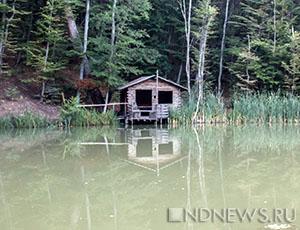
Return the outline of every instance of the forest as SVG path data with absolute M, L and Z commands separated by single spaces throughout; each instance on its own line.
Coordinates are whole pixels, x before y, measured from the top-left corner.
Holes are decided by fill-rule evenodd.
M 81 100 L 90 103 L 107 103 L 114 100 L 114 92 L 117 87 L 140 76 L 155 74 L 158 69 L 159 75 L 187 87 L 190 100 L 201 102 L 206 95 L 213 94 L 217 97 L 232 98 L 237 94 L 245 95 L 270 92 L 282 95 L 299 95 L 300 55 L 300 2 L 295 0 L 86 0 L 2 0 L 0 7 L 1 14 L 0 53 L 0 81 L 13 81 L 16 86 L 4 90 L 8 96 L 19 93 L 18 84 L 29 89 L 41 102 L 53 104 L 61 103 L 61 94 L 72 96 L 81 96 Z

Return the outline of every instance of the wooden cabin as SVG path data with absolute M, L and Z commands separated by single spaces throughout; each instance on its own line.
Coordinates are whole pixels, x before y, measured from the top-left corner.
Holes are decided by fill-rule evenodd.
M 162 123 L 162 121 L 168 119 L 169 111 L 170 108 L 180 108 L 181 106 L 182 100 L 181 96 L 183 91 L 187 91 L 186 88 L 176 83 L 159 76 L 154 75 L 148 76 L 141 77 L 130 82 L 117 89 L 121 92 L 120 102 L 123 103 L 121 110 L 127 124 L 129 120 L 133 124 L 134 121 L 153 121 Z

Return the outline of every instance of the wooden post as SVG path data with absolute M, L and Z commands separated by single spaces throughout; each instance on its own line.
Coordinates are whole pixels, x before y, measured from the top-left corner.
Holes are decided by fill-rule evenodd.
M 163 110 L 162 106 L 160 106 L 160 124 L 162 124 L 162 116 Z
M 133 129 L 133 120 L 134 114 L 133 109 L 134 111 L 133 107 L 133 103 L 132 102 L 131 113 L 131 125 Z
M 156 123 L 157 125 L 158 115 L 158 101 L 159 103 L 158 98 L 158 80 L 159 76 L 158 73 L 158 69 L 156 72 L 156 108 L 155 106 L 156 110 L 155 108 L 156 119 Z

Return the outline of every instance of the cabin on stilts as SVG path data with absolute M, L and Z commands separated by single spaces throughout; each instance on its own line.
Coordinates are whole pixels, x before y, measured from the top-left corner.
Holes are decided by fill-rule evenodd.
M 185 87 L 157 75 L 153 75 L 151 76 L 147 76 L 141 77 L 130 82 L 118 88 L 120 92 L 121 108 L 122 119 L 124 119 L 126 124 L 130 121 L 132 125 L 136 121 L 152 121 L 161 123 L 169 118 L 169 108 L 180 108 L 181 106 L 182 100 L 181 96 L 183 91 L 188 91 Z

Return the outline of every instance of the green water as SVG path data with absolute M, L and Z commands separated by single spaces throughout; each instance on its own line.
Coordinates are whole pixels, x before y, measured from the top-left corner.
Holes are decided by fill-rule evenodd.
M 7 132 L 0 132 L 0 230 L 16 229 L 33 230 L 103 229 L 107 230 L 160 229 L 266 229 L 265 227 L 275 222 L 261 223 L 257 220 L 229 223 L 224 223 L 220 220 L 210 220 L 203 224 L 188 217 L 185 222 L 168 222 L 168 208 L 183 208 L 190 211 L 196 208 L 206 208 L 220 210 L 227 208 L 245 209 L 264 208 L 271 210 L 277 208 L 300 209 L 300 126 L 257 126 L 210 126 L 194 128 L 136 127 L 127 129 L 110 127 L 62 130 L 19 130 Z M 297 212 L 297 219 L 289 225 L 290 229 L 296 229 L 300 224 L 300 217 Z

